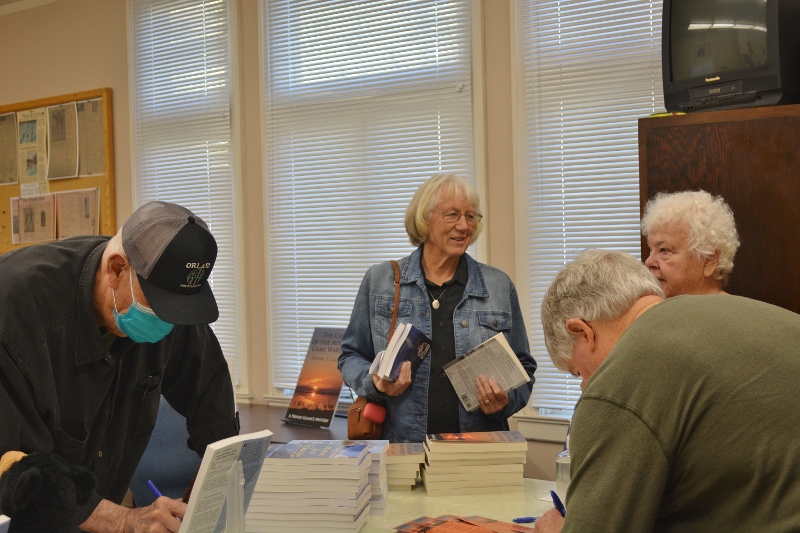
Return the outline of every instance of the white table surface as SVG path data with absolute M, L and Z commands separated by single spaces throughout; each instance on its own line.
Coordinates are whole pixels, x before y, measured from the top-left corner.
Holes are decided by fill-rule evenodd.
M 502 521 L 509 522 L 515 517 L 540 515 L 553 507 L 549 494 L 550 489 L 555 489 L 555 482 L 526 478 L 523 491 L 508 493 L 493 494 L 488 487 L 485 494 L 475 495 L 441 496 L 429 497 L 420 481 L 412 491 L 389 491 L 387 497 L 386 514 L 382 516 L 370 516 L 360 533 L 392 532 L 394 527 L 422 516 L 436 517 L 447 514 L 461 516 L 477 515 Z M 546 497 L 548 501 L 542 501 L 541 497 Z

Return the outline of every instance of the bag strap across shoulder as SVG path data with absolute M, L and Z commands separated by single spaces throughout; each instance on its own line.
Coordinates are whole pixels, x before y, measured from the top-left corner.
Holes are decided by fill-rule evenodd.
M 389 333 L 389 338 L 393 333 L 395 328 L 397 317 L 399 304 L 400 284 L 400 274 L 399 265 L 397 261 L 392 260 L 391 262 L 394 270 L 394 283 L 395 287 L 394 304 L 392 311 L 391 327 Z M 362 401 L 362 397 L 358 396 L 352 406 L 357 408 L 350 411 L 356 412 L 356 411 L 360 412 L 362 406 L 359 402 L 359 404 L 354 403 Z M 351 398 L 354 392 L 350 389 Z M 365 402 L 369 401 L 364 398 L 363 401 Z
M 391 337 L 395 329 L 398 311 L 399 304 L 400 284 L 400 274 L 399 265 L 397 261 L 392 260 L 391 262 L 394 270 L 394 282 L 395 290 L 394 301 L 394 305 L 392 309 L 392 317 L 391 324 L 389 332 L 389 337 Z

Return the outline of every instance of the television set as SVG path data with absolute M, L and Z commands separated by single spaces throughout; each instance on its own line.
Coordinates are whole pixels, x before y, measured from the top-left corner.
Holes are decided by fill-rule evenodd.
M 665 107 L 669 112 L 687 112 L 708 109 L 726 109 L 796 103 L 800 103 L 800 0 L 663 0 L 662 63 Z

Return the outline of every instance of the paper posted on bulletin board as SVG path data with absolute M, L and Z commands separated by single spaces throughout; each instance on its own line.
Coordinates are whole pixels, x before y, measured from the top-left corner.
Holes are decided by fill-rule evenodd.
M 110 148 L 110 116 L 105 116 L 110 110 L 110 90 L 105 89 L 39 101 L 40 106 L 0 112 L 0 203 L 0 245 L 0 252 L 27 244 L 51 241 L 81 235 L 113 234 L 115 230 L 113 188 L 113 167 L 108 159 L 113 159 L 113 152 Z

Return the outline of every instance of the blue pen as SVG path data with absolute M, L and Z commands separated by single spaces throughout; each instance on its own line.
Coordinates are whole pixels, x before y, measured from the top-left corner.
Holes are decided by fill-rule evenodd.
M 147 480 L 147 484 L 156 497 L 157 498 L 161 497 L 162 495 L 161 493 L 151 480 Z
M 563 504 L 558 496 L 555 491 L 551 490 L 550 492 L 555 508 L 558 510 L 562 517 L 565 517 L 566 510 Z
M 518 517 L 520 518 L 516 518 L 512 519 L 512 522 L 517 523 L 531 523 L 535 522 L 538 517 Z

